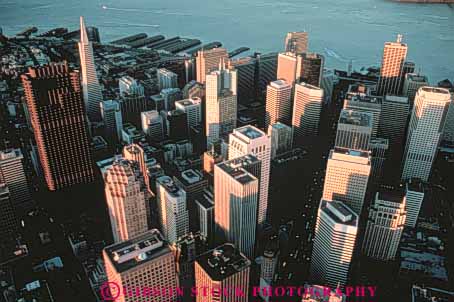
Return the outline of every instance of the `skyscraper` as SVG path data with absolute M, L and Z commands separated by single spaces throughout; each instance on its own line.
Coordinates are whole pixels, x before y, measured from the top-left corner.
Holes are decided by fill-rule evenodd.
M 195 201 L 197 209 L 197 213 L 199 225 L 200 233 L 208 243 L 210 245 L 212 244 L 214 239 L 215 233 L 215 227 L 214 204 L 214 196 L 213 192 L 212 187 L 203 189 L 205 190 L 200 195 L 196 197 Z
M 324 65 L 324 56 L 320 54 L 316 53 L 302 53 L 301 56 L 301 68 L 297 76 L 298 80 L 314 86 L 320 87 L 322 81 Z
M 237 71 L 238 79 L 238 102 L 241 104 L 248 104 L 254 102 L 258 95 L 258 80 L 257 82 L 258 60 L 254 57 L 249 56 L 236 59 L 229 59 L 228 63 L 228 67 Z
M 319 123 L 323 100 L 323 90 L 315 86 L 305 83 L 300 83 L 295 85 L 295 92 L 293 106 L 293 111 L 292 124 L 295 143 L 301 143 L 304 136 L 316 136 L 318 133 Z
M 22 153 L 20 149 L 8 149 L 6 150 L 0 151 L 0 183 L 4 183 L 8 187 L 9 191 L 9 196 L 13 205 L 18 206 L 24 205 L 32 199 L 29 184 L 25 173 L 23 161 L 23 157 Z
M 176 289 L 179 285 L 174 254 L 168 243 L 165 242 L 158 230 L 154 229 L 138 237 L 108 246 L 103 251 L 103 258 L 108 282 L 115 285 L 110 288 L 110 296 L 106 291 L 106 296 L 110 297 L 119 297 L 114 300 L 120 302 L 133 302 L 142 301 L 165 302 L 172 302 L 177 301 L 178 297 Z M 171 291 L 163 295 L 153 295 L 152 291 L 147 292 L 145 289 L 168 289 Z M 135 292 L 140 288 L 139 295 Z
M 147 215 L 147 198 L 144 180 L 140 173 L 139 165 L 131 161 L 122 159 L 114 162 L 112 166 L 108 168 L 104 176 L 105 188 L 105 193 L 111 224 L 114 240 L 116 243 L 134 238 L 144 233 L 148 230 Z
M 369 212 L 365 236 L 362 249 L 365 255 L 372 258 L 384 261 L 393 260 L 395 259 L 397 251 L 406 221 L 406 201 L 404 192 L 399 190 L 393 191 L 383 190 L 376 193 L 375 198 Z
M 335 147 L 330 153 L 328 160 L 325 178 L 322 198 L 329 201 L 334 200 L 342 201 L 360 216 L 367 188 L 369 176 L 371 171 L 371 162 L 369 152 L 340 148 Z
M 404 156 L 404 163 L 402 177 L 403 181 L 413 178 L 418 178 L 426 182 L 430 175 L 432 166 L 443 132 L 446 117 L 451 99 L 451 95 L 447 89 L 430 87 L 425 86 L 419 89 L 415 98 L 415 103 L 409 125 Z
M 189 233 L 189 212 L 187 206 L 186 192 L 176 186 L 172 179 L 168 176 L 162 176 L 157 179 L 157 200 L 160 223 L 162 231 L 164 236 L 171 244 L 176 242 L 181 237 Z
M 185 112 L 187 116 L 188 128 L 189 129 L 192 127 L 196 127 L 200 125 L 201 125 L 202 119 L 202 101 L 199 97 L 195 97 L 193 98 L 176 101 L 175 104 L 176 110 L 178 110 L 182 112 Z
M 158 142 L 162 140 L 164 136 L 164 121 L 161 115 L 155 110 L 141 112 L 141 117 L 142 129 L 145 134 L 153 141 L 157 141 Z
M 308 49 L 308 33 L 304 31 L 302 32 L 291 32 L 287 33 L 285 40 L 285 51 L 287 52 L 291 52 L 299 54 L 304 53 L 306 53 Z
M 259 186 L 260 186 L 259 194 L 258 211 L 257 221 L 260 229 L 266 221 L 268 217 L 268 195 L 270 172 L 271 146 L 271 139 L 262 131 L 251 125 L 247 125 L 240 128 L 235 129 L 229 138 L 229 146 L 228 153 L 229 159 L 234 159 L 249 154 L 255 155 L 261 162 L 261 169 Z
M 237 115 L 237 73 L 233 70 L 224 69 L 224 65 L 222 61 L 219 65 L 219 70 L 212 72 L 206 76 L 206 127 L 207 143 L 208 147 L 221 138 L 226 137 L 236 127 Z
M 372 131 L 372 115 L 368 113 L 355 111 L 356 110 L 349 110 L 343 109 L 340 114 L 339 121 L 338 121 L 335 145 L 337 147 L 359 150 L 367 151 L 369 150 Z
M 76 184 L 91 182 L 93 178 L 93 171 L 87 122 L 78 73 L 69 69 L 66 63 L 52 64 L 47 66 L 29 69 L 28 73 L 22 75 L 22 82 L 24 87 L 27 105 L 30 115 L 39 156 L 47 186 L 52 191 Z
M 202 255 L 195 261 L 195 270 L 196 282 L 195 286 L 198 290 L 196 297 L 197 302 L 213 301 L 224 302 L 247 302 L 249 294 L 250 260 L 239 251 L 234 245 L 228 243 L 217 247 L 213 250 Z M 206 297 L 203 293 L 203 288 L 210 289 Z
M 406 73 L 404 81 L 402 94 L 407 97 L 411 108 L 413 107 L 415 97 L 417 92 L 419 88 L 425 86 L 429 86 L 428 80 L 426 76 L 418 74 L 419 73 Z
M 215 220 L 218 237 L 235 244 L 241 252 L 251 258 L 254 258 L 254 252 L 257 224 L 257 213 L 259 190 L 259 179 L 247 170 L 257 170 L 260 166 L 260 162 L 255 156 L 247 155 L 232 160 L 221 163 L 215 166 L 214 176 Z
M 360 85 L 356 86 L 350 85 L 349 90 L 345 99 L 343 109 L 351 109 L 372 114 L 373 118 L 372 123 L 372 136 L 373 138 L 377 137 L 381 115 L 382 105 L 382 97 L 372 96 L 366 87 Z
M 269 126 L 279 122 L 290 125 L 292 117 L 292 86 L 283 80 L 277 80 L 272 82 L 267 86 L 266 103 L 265 130 L 266 128 L 267 130 Z
M 10 192 L 7 185 L 4 183 L 0 182 L 0 235 L 3 241 L 7 241 L 13 237 L 11 236 L 16 236 L 18 228 L 18 221 L 16 216 L 14 210 L 12 202 L 10 198 Z
M 271 158 L 273 159 L 277 156 L 292 149 L 293 139 L 293 132 L 291 127 L 284 124 L 278 122 L 268 127 L 268 135 L 271 139 Z
M 405 223 L 405 225 L 412 228 L 416 227 L 417 222 L 422 204 L 425 196 L 425 192 L 423 182 L 417 179 L 410 179 L 405 186 L 406 203 L 407 213 L 407 217 Z
M 407 53 L 407 45 L 402 42 L 402 35 L 398 35 L 396 42 L 386 42 L 384 48 L 383 55 L 380 72 L 380 76 L 378 86 L 378 95 L 384 96 L 387 94 L 398 95 L 400 91 L 403 68 Z
M 228 61 L 228 54 L 226 49 L 222 48 L 212 48 L 214 49 L 207 50 L 201 49 L 203 50 L 198 51 L 196 59 L 197 82 L 205 84 L 206 79 L 206 75 L 218 69 L 219 65 L 221 61 Z
M 157 74 L 159 90 L 165 89 L 168 88 L 178 88 L 178 75 L 164 68 L 161 68 L 157 70 Z
M 405 131 L 407 126 L 407 122 L 409 114 L 409 110 L 410 106 L 407 97 L 403 97 L 388 95 L 383 98 L 380 120 L 379 127 L 379 136 L 388 139 L 390 147 L 394 154 L 397 150 L 395 149 L 399 149 L 405 137 Z
M 291 86 L 293 86 L 299 77 L 299 74 L 301 70 L 301 56 L 291 52 L 287 52 L 285 53 L 279 53 L 278 57 L 277 70 L 277 79 L 283 80 Z
M 123 122 L 121 112 L 120 103 L 115 100 L 108 100 L 100 103 L 101 109 L 101 114 L 102 120 L 104 124 L 105 130 L 105 135 L 109 142 L 121 142 L 121 131 L 123 126 Z
M 169 138 L 176 141 L 188 139 L 189 138 L 189 134 L 187 114 L 185 112 L 177 110 L 172 110 L 167 113 L 167 134 Z
M 149 106 L 145 98 L 144 93 L 144 88 L 138 81 L 133 78 L 129 76 L 121 77 L 119 81 L 120 99 L 120 105 L 122 116 L 123 122 L 126 123 L 126 122 L 134 124 L 136 126 L 140 126 L 140 116 L 141 112 L 148 110 Z
M 355 247 L 359 221 L 358 215 L 342 202 L 335 200 L 328 201 L 322 198 L 318 211 L 312 255 L 311 264 L 311 279 L 315 282 L 334 288 L 339 286 L 344 286 L 347 281 L 352 257 Z
M 86 29 L 82 15 L 80 18 L 80 42 L 78 42 L 81 72 L 81 82 L 83 97 L 88 115 L 90 121 L 98 121 L 101 119 L 100 110 L 100 103 L 102 102 L 103 98 L 101 87 L 99 83 L 94 60 L 92 42 L 88 38 Z

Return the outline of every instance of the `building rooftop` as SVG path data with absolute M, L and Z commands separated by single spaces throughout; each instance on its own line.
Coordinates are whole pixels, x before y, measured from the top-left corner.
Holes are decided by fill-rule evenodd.
M 234 130 L 233 133 L 234 134 L 240 134 L 245 137 L 249 140 L 251 140 L 259 138 L 265 136 L 265 133 L 255 127 L 250 125 L 246 125 L 246 126 L 241 127 Z
M 249 268 L 251 263 L 249 259 L 245 256 L 232 244 L 227 243 L 216 248 L 200 256 L 196 261 L 209 276 L 213 280 L 220 281 L 226 278 L 244 270 Z
M 152 260 L 171 252 L 168 244 L 164 241 L 162 236 L 157 229 L 153 229 L 142 235 L 133 239 L 114 244 L 109 246 L 104 249 L 104 252 L 108 257 L 110 261 L 118 273 L 124 272 L 133 268 L 144 264 Z
M 358 217 L 355 212 L 354 212 L 342 202 L 334 200 L 335 201 L 330 201 L 322 200 L 320 207 L 321 207 L 321 210 L 328 214 L 332 219 L 338 223 L 349 225 L 357 225 Z
M 333 147 L 335 148 L 331 150 L 330 155 L 330 159 L 345 160 L 346 158 L 342 155 L 348 155 L 352 160 L 353 158 L 352 157 L 360 159 L 362 159 L 362 161 L 368 160 L 369 162 L 370 158 L 370 152 L 368 151 L 363 151 L 345 148 L 337 147 Z
M 384 101 L 385 102 L 399 103 L 404 104 L 408 104 L 409 102 L 408 97 L 392 95 L 386 95 Z
M 340 114 L 339 123 L 367 127 L 372 127 L 372 115 L 369 113 L 352 110 L 347 109 L 343 109 Z
M 440 289 L 436 288 L 432 288 L 428 287 L 426 288 L 415 285 L 413 285 L 411 294 L 412 298 L 411 302 L 449 302 L 454 301 L 454 292 Z
M 424 185 L 423 181 L 419 179 L 413 178 L 407 182 L 407 189 L 410 191 L 419 192 L 423 193 L 424 191 Z
M 180 179 L 184 180 L 185 183 L 189 185 L 192 184 L 194 184 L 203 180 L 204 179 L 202 173 L 193 169 L 189 169 L 182 172 L 181 175 Z
M 193 97 L 195 98 L 180 100 L 175 102 L 175 105 L 179 105 L 185 107 L 190 106 L 197 105 L 201 104 L 202 101 L 201 100 L 199 97 Z
M 378 199 L 388 201 L 401 204 L 404 200 L 405 193 L 401 188 L 397 188 L 397 189 L 391 191 L 389 190 L 379 190 L 381 191 L 377 192 L 378 196 Z
M 206 209 L 214 208 L 214 195 L 212 186 L 207 188 L 205 188 L 201 194 L 195 198 L 195 201 L 202 207 Z
M 5 149 L 7 150 L 0 151 L 0 161 L 4 161 L 14 159 L 22 159 L 23 157 L 20 149 Z
M 222 162 L 217 165 L 217 166 L 228 174 L 233 178 L 242 184 L 246 184 L 255 181 L 257 181 L 257 178 L 253 175 L 240 166 L 238 166 L 230 162 Z
M 286 82 L 286 81 L 282 79 L 277 79 L 279 80 L 273 81 L 270 84 L 271 88 L 272 87 L 279 89 L 287 88 L 291 88 L 291 85 Z
M 405 76 L 407 79 L 416 82 L 427 83 L 428 81 L 427 77 L 423 75 L 421 75 L 417 73 L 407 73 Z
M 434 87 L 424 86 L 419 89 L 425 92 L 437 94 L 442 94 L 446 95 L 450 97 L 450 93 L 448 89 L 436 87 Z
M 158 183 L 165 188 L 166 191 L 170 194 L 177 197 L 181 196 L 183 192 L 174 182 L 169 176 L 164 175 L 156 179 L 157 183 Z

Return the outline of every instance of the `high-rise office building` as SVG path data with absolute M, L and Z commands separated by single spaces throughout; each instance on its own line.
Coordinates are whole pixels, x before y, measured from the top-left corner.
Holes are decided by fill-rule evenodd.
M 454 143 L 454 93 L 452 93 L 452 100 L 450 103 L 449 107 L 443 132 L 443 140 L 449 143 Z
M 126 122 L 131 123 L 139 127 L 140 125 L 140 113 L 149 109 L 149 105 L 145 97 L 144 92 L 144 88 L 138 81 L 133 78 L 129 76 L 124 76 L 119 80 L 120 96 L 120 105 L 122 116 L 123 122 L 126 123 Z
M 279 53 L 278 57 L 277 70 L 277 79 L 282 80 L 289 84 L 292 88 L 293 86 L 298 79 L 299 78 L 299 74 L 301 70 L 301 56 L 294 53 L 288 52 L 283 53 Z
M 405 186 L 405 193 L 406 201 L 407 215 L 405 225 L 412 228 L 416 227 L 417 222 L 422 204 L 424 200 L 425 195 L 424 184 L 418 179 L 410 179 Z
M 316 136 L 318 133 L 319 123 L 323 100 L 323 90 L 315 86 L 304 83 L 295 84 L 295 89 L 293 107 L 292 125 L 295 139 L 295 143 L 301 143 L 304 137 L 309 136 Z
M 159 68 L 157 71 L 157 75 L 159 90 L 165 89 L 168 88 L 178 88 L 178 77 L 175 73 L 164 68 Z
M 372 122 L 372 136 L 373 138 L 377 137 L 378 133 L 380 120 L 381 116 L 382 106 L 382 97 L 371 96 L 368 92 L 362 92 L 362 88 L 361 86 L 354 88 L 350 85 L 349 91 L 345 100 L 343 108 L 346 109 L 352 109 L 352 110 L 364 112 L 372 114 L 373 117 Z
M 378 95 L 384 96 L 388 94 L 399 95 L 401 84 L 403 69 L 407 53 L 407 45 L 402 42 L 402 35 L 398 35 L 396 42 L 386 42 L 384 48 L 382 61 L 381 65 L 379 82 L 377 87 Z
M 264 132 L 251 125 L 247 125 L 240 128 L 235 129 L 229 138 L 229 144 L 228 155 L 229 159 L 234 159 L 249 154 L 255 155 L 261 162 L 260 184 L 258 208 L 258 215 L 257 219 L 259 227 L 262 227 L 268 217 L 268 195 L 270 172 L 271 148 L 271 138 L 267 136 Z
M 372 115 L 368 113 L 351 110 L 343 109 L 340 114 L 339 121 L 338 121 L 336 137 L 335 142 L 335 146 L 343 148 L 367 151 L 370 149 L 370 143 L 372 132 Z
M 214 194 L 212 188 L 209 187 L 204 189 L 200 195 L 196 197 L 195 202 L 197 209 L 197 214 L 199 225 L 200 233 L 208 243 L 208 244 L 212 244 L 214 239 L 215 233 L 215 226 L 214 203 Z
M 375 198 L 369 212 L 366 229 L 365 236 L 363 243 L 363 253 L 369 257 L 379 260 L 385 261 L 394 260 L 396 255 L 405 224 L 406 218 L 406 201 L 404 192 L 400 190 L 390 191 L 384 190 L 376 193 Z
M 415 97 L 417 92 L 419 88 L 425 86 L 429 86 L 428 80 L 426 76 L 416 73 L 406 73 L 404 81 L 402 94 L 407 97 L 411 108 L 413 107 Z
M 271 139 L 271 157 L 273 160 L 276 156 L 291 150 L 293 142 L 293 132 L 291 127 L 284 124 L 278 122 L 268 127 L 268 135 Z
M 90 121 L 99 121 L 101 117 L 100 112 L 100 104 L 103 98 L 101 87 L 99 83 L 94 59 L 92 43 L 88 38 L 86 29 L 83 17 L 80 17 L 80 40 L 78 44 L 80 61 L 81 75 L 81 82 L 83 97 L 85 104 L 85 109 L 87 112 Z
M 197 98 L 204 99 L 205 95 L 205 92 L 204 85 L 193 80 L 186 84 L 182 90 L 182 98 L 184 99 L 188 99 Z
M 266 90 L 267 86 L 270 82 L 275 81 L 277 77 L 278 53 L 270 53 L 266 54 L 256 54 L 257 66 L 257 76 L 256 74 L 257 82 L 257 97 L 265 97 Z
M 277 270 L 278 265 L 279 261 L 279 241 L 276 234 L 275 236 L 271 238 L 267 243 L 263 252 L 263 255 L 261 260 L 262 262 L 260 266 L 260 278 L 265 281 L 267 285 L 271 285 L 274 279 L 274 276 Z
M 10 196 L 10 192 L 8 186 L 4 183 L 0 182 L 0 235 L 3 241 L 7 241 L 13 237 L 11 236 L 16 236 L 18 228 L 18 222 L 13 206 Z
M 451 95 L 447 89 L 430 87 L 425 86 L 419 89 L 415 98 L 415 103 L 409 125 L 408 132 L 404 154 L 404 163 L 402 177 L 403 181 L 413 178 L 418 178 L 426 182 L 430 175 L 433 162 L 443 133 L 446 117 L 451 100 Z
M 352 257 L 355 247 L 359 220 L 358 215 L 341 201 L 333 200 L 326 200 L 322 199 L 318 211 L 312 255 L 311 264 L 311 279 L 317 283 L 334 288 L 340 286 L 344 286 L 347 281 Z
M 178 110 L 182 112 L 185 112 L 187 116 L 188 128 L 200 126 L 202 122 L 202 102 L 201 98 L 197 97 L 193 97 L 195 98 L 180 100 L 175 102 L 175 103 L 176 110 Z
M 119 88 L 120 96 L 129 95 L 134 95 L 143 96 L 144 94 L 144 88 L 137 80 L 130 76 L 124 76 L 119 79 Z
M 0 151 L 0 183 L 4 183 L 8 188 L 11 201 L 14 206 L 20 206 L 25 204 L 31 201 L 32 197 L 31 198 L 30 187 L 25 173 L 22 153 L 20 149 L 9 149 Z
M 322 81 L 324 65 L 324 56 L 320 54 L 316 53 L 302 53 L 301 56 L 301 68 L 299 72 L 297 77 L 298 81 L 301 81 L 314 86 L 320 87 Z
M 186 192 L 176 186 L 172 179 L 168 176 L 162 176 L 157 179 L 157 200 L 160 223 L 164 237 L 172 244 L 176 242 L 181 237 L 189 233 L 189 213 L 187 205 L 187 201 Z
M 302 32 L 291 32 L 287 33 L 285 40 L 285 51 L 288 52 L 296 53 L 297 54 L 306 53 L 308 49 L 308 33 L 304 31 Z
M 272 82 L 267 86 L 266 103 L 265 128 L 267 130 L 269 126 L 279 122 L 289 125 L 291 124 L 292 114 L 292 86 L 283 80 L 277 80 Z
M 259 179 L 247 170 L 256 169 L 260 166 L 260 161 L 255 157 L 251 155 L 245 156 L 221 163 L 215 166 L 214 176 L 215 220 L 218 236 L 228 242 L 234 243 L 242 253 L 251 258 L 254 258 L 254 252 L 257 224 L 257 214 L 259 191 Z
M 383 98 L 380 120 L 379 127 L 379 137 L 385 138 L 389 140 L 390 149 L 394 152 L 401 148 L 403 142 L 405 137 L 405 132 L 409 115 L 409 110 L 410 106 L 407 97 L 403 97 L 388 95 Z
M 131 161 L 122 159 L 114 162 L 112 166 L 108 168 L 104 176 L 105 188 L 105 193 L 111 224 L 114 240 L 116 243 L 134 238 L 144 233 L 148 230 L 147 213 L 147 195 L 143 177 L 140 172 L 139 165 Z
M 109 142 L 121 142 L 121 132 L 123 125 L 121 110 L 119 101 L 113 100 L 108 100 L 100 103 L 101 109 L 101 114 L 102 120 L 104 124 L 106 137 Z
M 114 299 L 119 302 L 135 302 L 139 301 L 168 302 L 174 302 L 178 300 L 178 294 L 176 289 L 179 285 L 174 253 L 167 242 L 165 242 L 158 230 L 154 229 L 138 237 L 108 246 L 103 251 L 103 256 L 107 278 L 107 281 L 117 285 L 110 288 L 110 296 L 106 291 L 106 296 L 119 298 Z M 152 295 L 151 289 L 169 289 L 170 292 L 162 295 Z M 135 289 L 140 289 L 138 295 Z M 143 289 L 150 289 L 149 293 Z
M 237 71 L 238 93 L 238 103 L 243 104 L 248 104 L 256 100 L 258 94 L 257 85 L 257 66 L 258 60 L 253 57 L 243 57 L 236 59 L 229 59 L 228 64 L 229 69 L 233 69 Z
M 214 49 L 207 50 L 201 49 L 203 50 L 198 51 L 196 59 L 197 82 L 205 84 L 206 80 L 206 75 L 218 69 L 221 61 L 228 61 L 228 54 L 226 49 L 222 48 L 212 48 Z
M 369 147 L 371 152 L 371 180 L 378 184 L 384 175 L 385 162 L 389 157 L 389 140 L 385 138 L 375 138 L 371 139 Z M 391 158 L 390 162 L 393 163 Z
M 325 200 L 336 200 L 344 202 L 350 208 L 360 215 L 361 213 L 367 188 L 369 177 L 371 170 L 371 164 L 370 153 L 368 152 L 335 147 L 330 153 L 328 160 L 325 178 L 322 198 Z
M 158 142 L 162 140 L 164 136 L 164 122 L 162 117 L 157 110 L 152 110 L 150 111 L 146 111 L 141 113 L 141 117 L 142 129 L 145 134 L 152 140 Z
M 206 253 L 197 258 L 195 265 L 196 288 L 200 290 L 196 296 L 196 302 L 214 301 L 221 302 L 245 302 L 249 301 L 250 269 L 251 264 L 250 260 L 239 251 L 234 245 L 228 243 L 217 247 L 213 250 Z M 211 289 L 206 297 L 203 293 L 203 288 Z
M 236 127 L 237 115 L 237 71 L 225 69 L 223 61 L 219 64 L 219 70 L 211 72 L 210 74 L 206 75 L 206 128 L 207 144 L 209 148 L 213 143 L 226 136 Z
M 162 110 L 168 111 L 176 109 L 175 108 L 175 102 L 179 100 L 181 100 L 181 90 L 178 88 L 166 88 L 161 91 L 160 95 L 162 96 L 163 102 L 164 107 L 159 110 Z M 155 109 L 158 110 L 158 108 Z
M 172 110 L 167 112 L 167 134 L 169 138 L 176 141 L 188 139 L 189 135 L 188 122 L 187 113 L 177 110 Z
M 30 115 L 43 173 L 48 187 L 52 191 L 76 184 L 87 183 L 93 181 L 94 175 L 92 164 L 88 126 L 80 84 L 79 73 L 70 69 L 66 63 L 52 64 L 47 66 L 29 69 L 28 73 L 22 75 L 22 82 L 24 87 L 27 105 Z

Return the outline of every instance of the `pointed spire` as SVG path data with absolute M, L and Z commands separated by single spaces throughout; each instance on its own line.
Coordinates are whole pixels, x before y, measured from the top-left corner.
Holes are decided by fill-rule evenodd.
M 219 62 L 219 70 L 222 71 L 226 68 L 225 67 L 224 59 L 222 56 Z
M 80 42 L 84 44 L 89 43 L 89 42 L 85 25 L 84 20 L 82 16 L 80 16 L 80 31 L 81 33 Z

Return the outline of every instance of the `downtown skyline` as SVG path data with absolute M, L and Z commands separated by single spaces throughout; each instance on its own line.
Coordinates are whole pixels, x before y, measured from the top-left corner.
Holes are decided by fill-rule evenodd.
M 325 55 L 311 50 L 311 31 L 283 33 L 279 52 L 243 56 L 244 49 L 227 49 L 221 43 L 207 44 L 179 37 L 137 35 L 106 43 L 101 41 L 102 32 L 80 19 L 80 31 L 72 33 L 59 29 L 39 37 L 31 31 L 19 37 L 0 36 L 2 63 L 0 71 L 3 110 L 1 151 L 19 150 L 26 155 L 19 158 L 27 177 L 19 179 L 32 193 L 32 201 L 21 206 L 2 175 L 2 208 L 15 211 L 20 237 L 11 229 L 11 215 L 3 216 L 8 222 L 2 252 L 16 255 L 0 262 L 9 270 L 20 266 L 24 272 L 16 276 L 19 294 L 28 291 L 32 281 L 43 281 L 50 295 L 69 298 L 50 276 L 32 280 L 37 269 L 29 264 L 50 261 L 64 271 L 78 266 L 66 282 L 77 288 L 79 299 L 88 299 L 88 286 L 98 301 L 106 300 L 105 281 L 146 288 L 155 282 L 189 287 L 207 284 L 240 287 L 255 302 L 250 290 L 258 285 L 281 286 L 341 286 L 372 284 L 381 290 L 380 302 L 395 297 L 409 299 L 422 284 L 450 291 L 453 285 L 450 250 L 454 228 L 448 217 L 454 217 L 454 208 L 448 204 L 454 186 L 443 166 L 450 166 L 454 152 L 451 126 L 454 122 L 453 79 L 429 79 L 428 84 L 412 86 L 416 76 L 425 76 L 418 67 L 429 62 L 408 61 L 413 46 L 402 35 L 383 41 L 381 67 L 358 71 L 326 68 Z M 411 253 L 412 240 L 417 242 L 418 252 L 446 262 L 439 270 L 423 275 L 429 264 Z M 175 301 L 176 297 L 138 298 L 124 295 L 121 301 Z M 402 292 L 392 287 L 393 280 L 407 290 Z M 11 125 L 20 125 L 21 132 L 11 133 Z M 420 261 L 421 270 L 410 265 L 411 261 Z M 389 251 L 378 251 L 377 242 Z M 276 301 L 261 294 L 263 301 Z M 387 238 L 379 235 L 387 228 Z

